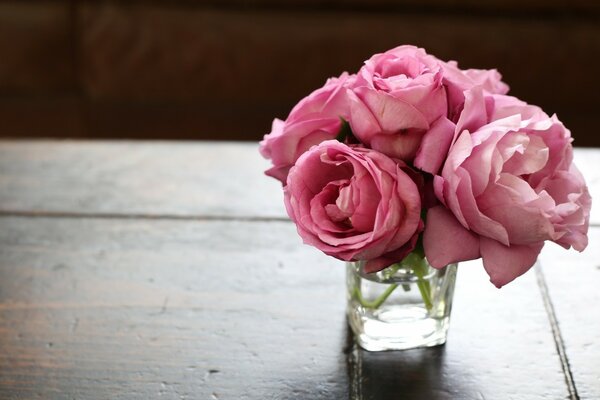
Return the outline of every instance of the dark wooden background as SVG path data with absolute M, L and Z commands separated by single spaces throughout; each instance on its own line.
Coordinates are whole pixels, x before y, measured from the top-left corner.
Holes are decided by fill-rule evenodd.
M 600 146 L 600 135 L 595 134 L 596 107 L 600 102 L 600 2 L 593 0 L 317 0 L 25 1 L 0 1 L 0 137 L 43 137 L 217 139 L 257 140 L 269 130 L 272 117 L 285 117 L 291 106 L 330 76 L 346 70 L 354 71 L 372 54 L 405 43 L 421 45 L 442 59 L 458 59 L 463 67 L 498 68 L 512 87 L 512 93 L 557 115 L 572 129 L 578 146 Z

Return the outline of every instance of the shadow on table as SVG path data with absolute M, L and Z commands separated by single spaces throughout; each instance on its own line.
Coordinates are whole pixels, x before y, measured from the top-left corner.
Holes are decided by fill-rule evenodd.
M 444 369 L 445 346 L 399 351 L 377 352 L 368 352 L 357 346 L 349 327 L 347 346 L 344 350 L 347 356 L 347 367 L 350 399 L 395 399 L 404 398 L 413 400 L 424 399 L 431 400 L 455 398 L 455 394 L 460 393 L 461 389 L 456 386 L 456 380 L 444 374 Z

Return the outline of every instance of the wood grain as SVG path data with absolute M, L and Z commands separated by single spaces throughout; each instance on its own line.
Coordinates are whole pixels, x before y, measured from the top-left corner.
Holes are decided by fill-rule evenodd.
M 0 211 L 71 213 L 97 214 L 102 213 L 125 215 L 142 214 L 154 216 L 205 217 L 286 218 L 281 183 L 263 175 L 270 164 L 259 155 L 256 143 L 131 142 L 23 141 L 1 141 L 0 146 Z
M 0 141 L 0 212 L 38 212 L 99 214 L 103 213 L 125 215 L 134 214 L 206 217 L 287 218 L 280 183 L 263 175 L 263 171 L 269 167 L 269 162 L 259 156 L 257 144 L 217 142 L 96 142 L 74 141 L 6 141 Z M 576 148 L 575 161 L 586 178 L 593 198 L 600 199 L 600 154 L 597 150 Z M 600 213 L 594 207 L 591 218 L 593 224 L 600 224 Z
M 597 339 L 600 331 L 600 322 L 596 305 L 600 300 L 598 288 L 600 287 L 600 229 L 595 228 L 590 231 L 588 248 L 580 254 L 572 250 L 568 252 L 558 246 L 550 244 L 546 246 L 540 258 L 549 293 L 556 316 L 566 351 L 568 362 L 572 371 L 575 384 L 581 399 L 600 399 L 600 344 Z
M 0 397 L 4 399 L 105 399 L 195 399 L 396 399 L 553 399 L 566 398 L 568 393 L 540 293 L 531 272 L 500 291 L 488 282 L 479 262 L 461 265 L 448 345 L 434 349 L 372 354 L 355 349 L 350 342 L 344 316 L 344 269 L 341 263 L 301 244 L 292 224 L 285 222 L 191 221 L 31 218 L 0 216 Z

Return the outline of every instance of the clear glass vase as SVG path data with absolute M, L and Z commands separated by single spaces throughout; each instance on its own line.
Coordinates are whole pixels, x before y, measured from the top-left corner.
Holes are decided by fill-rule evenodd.
M 347 263 L 347 310 L 349 323 L 360 346 L 369 351 L 399 350 L 440 345 L 445 343 L 449 326 L 451 309 L 457 270 L 457 264 L 449 265 L 442 269 L 435 269 L 428 264 L 425 258 L 409 256 L 401 262 L 375 273 L 364 273 L 364 261 Z

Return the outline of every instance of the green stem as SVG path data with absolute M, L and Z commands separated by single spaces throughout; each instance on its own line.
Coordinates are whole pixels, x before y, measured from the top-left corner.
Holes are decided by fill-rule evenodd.
M 398 284 L 390 284 L 386 289 L 379 297 L 372 301 L 368 301 L 364 299 L 358 287 L 354 287 L 354 296 L 363 307 L 368 308 L 375 309 L 379 308 L 398 286 Z
M 416 251 L 407 256 L 401 263 L 404 264 L 412 269 L 417 277 L 417 286 L 420 292 L 421 296 L 428 311 L 432 309 L 431 289 L 430 282 L 425 279 L 425 276 L 429 268 L 424 256 Z
M 432 308 L 431 289 L 430 282 L 425 279 L 425 276 L 428 270 L 428 265 L 423 256 L 414 252 L 406 257 L 401 263 L 397 263 L 389 267 L 389 276 L 391 276 L 403 265 L 410 267 L 414 271 L 417 278 L 417 286 L 418 288 L 424 303 L 429 312 Z M 369 301 L 364 299 L 360 290 L 360 287 L 354 287 L 352 296 L 365 308 L 376 309 L 381 306 L 399 285 L 400 284 L 395 283 L 389 285 L 383 293 L 373 301 Z
M 415 265 L 414 271 L 418 278 L 417 285 L 426 307 L 429 312 L 432 309 L 431 290 L 430 282 L 425 279 L 424 276 L 428 269 L 428 267 L 424 259 L 421 259 L 419 263 Z

